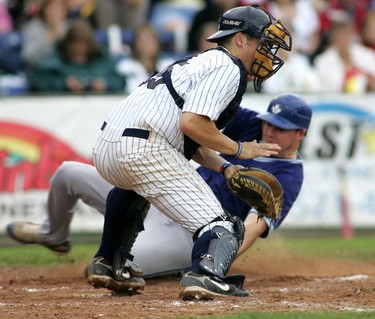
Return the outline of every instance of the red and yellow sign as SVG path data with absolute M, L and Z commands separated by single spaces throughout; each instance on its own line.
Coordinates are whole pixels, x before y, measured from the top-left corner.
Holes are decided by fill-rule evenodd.
M 38 189 L 49 189 L 49 179 L 61 163 L 66 160 L 72 160 L 81 162 L 90 163 L 91 161 L 79 155 L 68 145 L 61 141 L 57 138 L 37 128 L 17 123 L 5 122 L 0 122 L 0 192 L 14 192 L 16 187 L 20 187 L 20 181 L 23 190 Z

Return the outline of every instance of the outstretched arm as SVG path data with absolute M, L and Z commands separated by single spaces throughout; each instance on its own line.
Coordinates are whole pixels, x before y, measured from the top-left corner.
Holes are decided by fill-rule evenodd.
M 186 112 L 181 115 L 179 126 L 181 131 L 199 144 L 212 150 L 223 154 L 234 155 L 244 159 L 250 159 L 261 156 L 267 156 L 277 155 L 280 148 L 277 144 L 269 143 L 264 143 L 260 144 L 255 141 L 249 142 L 245 142 L 242 144 L 242 148 L 239 153 L 239 143 L 229 138 L 218 130 L 214 121 L 211 121 L 208 117 L 192 113 Z
M 245 226 L 245 234 L 243 242 L 238 252 L 238 256 L 245 252 L 247 250 L 253 245 L 257 238 L 261 236 L 267 229 L 267 225 L 263 219 L 258 219 L 258 218 L 257 214 L 250 213 L 244 222 Z

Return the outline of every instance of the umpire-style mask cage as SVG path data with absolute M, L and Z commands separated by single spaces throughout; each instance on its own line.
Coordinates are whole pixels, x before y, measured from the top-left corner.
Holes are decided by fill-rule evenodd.
M 255 53 L 253 62 L 250 68 L 249 73 L 254 76 L 254 90 L 259 93 L 263 81 L 269 78 L 281 68 L 284 62 L 281 58 L 277 56 L 279 49 L 283 49 L 287 51 L 291 51 L 292 43 L 292 38 L 289 32 L 280 21 L 276 20 L 273 16 L 257 5 L 253 6 L 244 6 L 234 8 L 224 13 L 220 18 L 218 22 L 219 26 L 219 30 L 214 34 L 206 39 L 210 42 L 218 42 L 223 38 L 238 32 L 244 32 L 260 40 Z

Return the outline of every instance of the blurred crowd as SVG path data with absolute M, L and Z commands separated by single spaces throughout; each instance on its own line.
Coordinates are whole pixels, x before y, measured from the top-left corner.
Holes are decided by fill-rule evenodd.
M 297 93 L 363 93 L 375 91 L 375 0 L 180 0 L 0 0 L 0 95 L 82 93 L 98 94 L 119 93 L 129 93 L 156 71 L 182 56 L 211 48 L 213 44 L 205 41 L 206 37 L 216 31 L 219 15 L 235 6 L 259 4 L 284 23 L 293 35 L 293 50 L 283 56 L 285 63 L 280 71 L 263 83 L 262 93 L 276 93 L 290 91 Z

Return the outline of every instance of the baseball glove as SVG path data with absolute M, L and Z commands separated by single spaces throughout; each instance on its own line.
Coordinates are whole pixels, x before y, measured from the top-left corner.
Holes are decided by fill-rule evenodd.
M 254 207 L 258 212 L 258 218 L 267 217 L 276 219 L 281 215 L 283 196 L 283 189 L 280 183 L 273 175 L 261 169 L 248 167 L 239 170 L 229 179 L 227 180 L 227 184 L 231 192 L 237 195 L 250 206 Z

